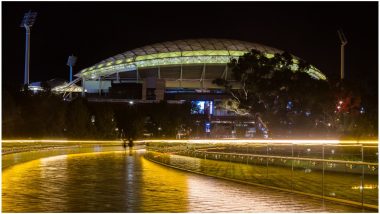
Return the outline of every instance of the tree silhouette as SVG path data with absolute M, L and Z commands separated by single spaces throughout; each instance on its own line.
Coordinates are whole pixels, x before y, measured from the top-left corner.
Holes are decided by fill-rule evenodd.
M 269 128 L 272 134 L 283 134 L 284 129 L 288 131 L 295 128 L 307 127 L 310 128 L 316 119 L 320 120 L 323 113 L 323 105 L 329 102 L 328 98 L 329 86 L 327 81 L 314 79 L 306 73 L 310 68 L 309 64 L 302 60 L 298 59 L 286 52 L 272 56 L 266 54 L 256 50 L 254 50 L 236 59 L 232 59 L 229 65 L 233 73 L 235 80 L 239 83 L 239 87 L 234 87 L 233 82 L 222 79 L 216 79 L 214 83 L 225 87 L 226 91 L 231 94 L 231 100 L 223 107 L 242 115 L 248 115 L 255 119 L 260 129 L 265 133 Z

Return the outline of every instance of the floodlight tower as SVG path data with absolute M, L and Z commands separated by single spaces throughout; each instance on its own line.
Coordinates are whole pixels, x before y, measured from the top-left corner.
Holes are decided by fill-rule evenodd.
M 78 58 L 73 55 L 69 56 L 68 59 L 67 64 L 70 68 L 70 73 L 69 82 L 73 82 L 72 81 L 73 67 L 75 64 L 77 60 L 77 59 Z
M 345 63 L 344 58 L 344 47 L 348 42 L 344 34 L 342 29 L 340 29 L 339 28 L 338 33 L 341 43 L 341 80 L 345 79 L 344 78 L 344 61 Z
M 24 27 L 26 31 L 25 50 L 25 62 L 24 81 L 24 85 L 29 85 L 29 63 L 30 57 L 30 40 L 31 28 L 33 25 L 35 21 L 37 14 L 37 12 L 34 12 L 30 11 L 26 13 L 25 12 L 24 17 L 20 25 L 20 27 Z

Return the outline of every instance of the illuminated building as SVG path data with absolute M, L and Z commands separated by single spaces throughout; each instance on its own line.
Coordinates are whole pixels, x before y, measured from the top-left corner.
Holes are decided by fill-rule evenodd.
M 228 39 L 191 39 L 189 40 L 181 40 L 158 43 L 131 50 L 106 59 L 90 67 L 84 69 L 75 75 L 78 78 L 71 83 L 82 81 L 82 95 L 88 97 L 89 101 L 97 101 L 104 102 L 108 101 L 119 102 L 150 103 L 159 102 L 163 100 L 174 103 L 182 103 L 191 100 L 196 108 L 190 113 L 195 114 L 207 114 L 212 124 L 228 122 L 231 117 L 237 115 L 222 109 L 217 109 L 218 102 L 230 95 L 224 93 L 224 88 L 212 83 L 215 79 L 220 78 L 234 82 L 231 70 L 227 65 L 233 58 L 237 58 L 254 49 L 264 53 L 269 59 L 277 53 L 283 53 L 283 51 L 260 44 Z M 326 80 L 325 75 L 312 65 L 306 72 L 313 78 Z M 292 68 L 297 69 L 299 58 L 294 56 Z M 210 132 L 210 125 L 202 129 Z M 232 87 L 239 88 L 239 84 L 235 83 Z M 249 129 L 249 133 L 254 134 L 255 130 Z M 245 121 L 251 124 L 252 121 Z
M 237 58 L 253 49 L 260 51 L 266 54 L 268 58 L 273 57 L 275 53 L 282 53 L 283 51 L 270 47 L 254 43 L 235 40 L 219 39 L 193 39 L 191 40 L 179 40 L 153 44 L 131 50 L 106 59 L 88 68 L 83 69 L 75 76 L 81 79 L 88 94 L 96 94 L 105 95 L 127 99 L 146 100 L 176 100 L 185 98 L 175 98 L 170 94 L 187 94 L 191 93 L 200 94 L 218 94 L 222 93 L 222 88 L 212 83 L 215 78 L 222 78 L 233 81 L 230 69 L 227 67 L 227 63 L 233 58 Z M 314 78 L 319 79 L 326 79 L 325 75 L 320 72 L 317 68 L 311 66 L 307 73 Z M 296 57 L 293 58 L 294 67 L 296 70 L 298 61 Z M 127 93 L 133 89 L 134 91 L 139 90 L 139 93 Z

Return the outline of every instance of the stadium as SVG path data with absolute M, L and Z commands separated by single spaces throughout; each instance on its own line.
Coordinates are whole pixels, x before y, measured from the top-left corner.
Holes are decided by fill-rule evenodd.
M 206 132 L 210 132 L 211 123 L 227 124 L 236 123 L 237 115 L 224 109 L 217 108 L 219 102 L 230 95 L 224 93 L 223 88 L 212 83 L 216 78 L 222 78 L 230 82 L 234 82 L 232 73 L 228 65 L 232 58 L 237 58 L 254 49 L 264 53 L 266 57 L 271 58 L 277 53 L 284 53 L 278 49 L 255 43 L 228 39 L 190 39 L 188 40 L 180 40 L 158 43 L 131 50 L 106 59 L 90 67 L 84 69 L 75 75 L 76 79 L 67 85 L 55 88 L 56 91 L 66 92 L 82 92 L 82 96 L 86 96 L 90 102 L 98 102 L 156 103 L 164 100 L 169 103 L 178 103 L 191 102 L 195 107 L 191 113 L 205 115 L 209 118 L 204 125 Z M 313 78 L 325 80 L 326 76 L 312 65 L 306 72 Z M 292 68 L 296 69 L 299 59 L 294 55 Z M 253 122 L 240 118 L 240 125 Z M 80 81 L 83 83 L 81 88 L 75 85 Z M 235 83 L 232 87 L 239 88 L 239 84 Z
M 106 59 L 90 67 L 84 69 L 74 76 L 78 77 L 74 82 L 82 81 L 82 85 L 87 95 L 95 94 L 126 99 L 145 100 L 164 100 L 177 99 L 169 95 L 175 93 L 220 93 L 222 89 L 211 82 L 217 78 L 223 78 L 230 81 L 233 81 L 231 73 L 227 65 L 232 58 L 237 58 L 253 49 L 263 52 L 268 58 L 273 57 L 275 53 L 282 53 L 283 51 L 274 48 L 259 44 L 242 41 L 225 39 L 192 39 L 188 40 L 179 40 L 153 44 L 131 50 Z M 312 77 L 318 79 L 327 79 L 317 68 L 312 66 L 307 72 Z M 297 66 L 298 59 L 294 57 L 294 66 Z M 131 93 L 132 89 L 136 92 L 137 88 L 140 93 Z

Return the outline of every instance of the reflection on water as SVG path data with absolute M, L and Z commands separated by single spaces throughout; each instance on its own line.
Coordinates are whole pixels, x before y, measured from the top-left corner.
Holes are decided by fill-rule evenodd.
M 2 167 L 3 169 L 11 166 L 17 164 L 37 159 L 47 157 L 53 156 L 70 154 L 77 153 L 102 152 L 103 151 L 114 151 L 123 150 L 122 146 L 112 146 L 92 145 L 94 146 L 72 147 L 63 148 L 55 149 L 41 150 L 35 151 L 21 152 L 4 155 L 2 155 Z
M 142 157 L 143 151 L 109 151 L 104 152 L 77 154 L 69 154 L 35 160 L 4 168 L 2 174 L 2 208 L 4 212 L 231 212 L 293 212 L 297 211 L 312 212 L 328 211 L 333 212 L 360 212 L 361 210 L 341 205 L 325 203 L 323 206 L 320 201 L 310 198 L 236 183 L 184 172 L 162 166 L 149 161 Z

